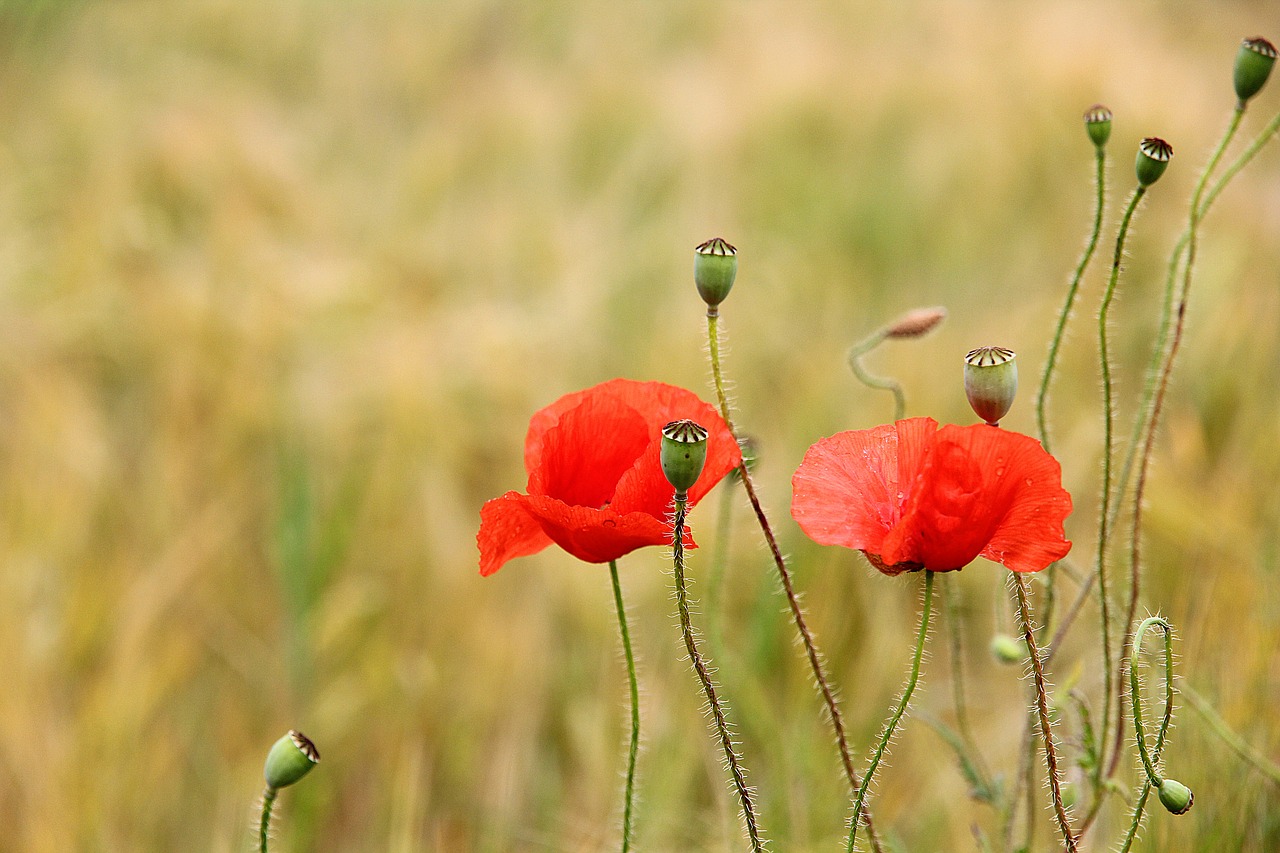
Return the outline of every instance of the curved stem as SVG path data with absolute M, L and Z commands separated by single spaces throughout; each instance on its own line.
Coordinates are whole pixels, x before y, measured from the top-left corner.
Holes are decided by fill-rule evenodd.
M 1130 667 L 1129 675 L 1133 720 L 1139 753 L 1149 782 L 1155 787 L 1159 787 L 1163 781 L 1154 764 L 1146 743 L 1141 702 L 1141 695 L 1136 662 L 1140 658 L 1143 639 L 1147 630 L 1153 626 L 1160 626 L 1165 632 L 1167 646 L 1171 645 L 1170 628 L 1168 622 L 1159 617 L 1148 617 L 1139 626 L 1134 635 L 1134 657 L 1135 665 Z
M 867 371 L 861 364 L 861 358 L 877 346 L 887 338 L 887 332 L 882 328 L 851 348 L 847 356 L 847 363 L 857 378 L 865 385 L 871 388 L 891 392 L 895 401 L 894 421 L 904 418 L 905 413 L 905 396 L 901 384 L 892 378 L 878 376 Z
M 1067 852 L 1073 853 L 1077 850 L 1076 837 L 1072 832 L 1062 796 L 1057 751 L 1053 738 L 1049 713 L 1046 682 L 1039 650 L 1037 646 L 1025 579 L 1014 571 L 1012 581 L 1017 595 L 1020 627 L 1026 644 L 1034 678 L 1036 697 L 1036 709 L 1039 719 L 1045 758 L 1050 784 L 1055 814 Z
M 275 799 L 279 789 L 269 786 L 264 790 L 259 834 L 260 840 L 259 853 L 268 853 L 268 842 L 271 816 Z
M 836 741 L 845 775 L 852 793 L 856 793 L 861 783 L 854 767 L 839 706 L 825 671 L 822 655 L 808 626 L 781 549 L 757 494 L 751 472 L 744 460 L 738 467 L 740 478 L 773 559 L 795 628 L 802 641 L 814 680 L 822 697 Z M 738 435 L 725 391 L 721 367 L 718 310 L 709 308 L 707 312 L 708 344 L 714 383 L 721 415 L 733 436 Z M 874 852 L 881 853 L 882 848 L 869 809 L 864 809 L 862 815 Z
M 618 572 L 616 560 L 611 560 L 609 565 L 620 634 L 627 666 L 630 700 L 630 720 L 631 726 L 624 803 L 622 851 L 626 853 L 630 848 L 632 832 L 635 774 L 639 745 L 640 722 L 638 686 L 635 664 Z
M 1138 631 L 1144 631 L 1147 622 L 1159 623 L 1165 631 L 1165 710 L 1150 759 L 1153 764 L 1159 762 L 1167 733 L 1171 724 L 1174 700 L 1172 642 L 1170 627 L 1164 620 L 1154 617 L 1145 621 Z M 1131 820 L 1119 853 L 1128 853 L 1135 839 L 1142 822 L 1145 808 L 1154 786 L 1149 774 L 1143 781 L 1142 789 L 1134 804 Z M 1131 681 L 1135 705 L 1134 717 L 1136 722 L 1139 718 L 1137 707 L 1139 693 L 1134 676 Z M 1135 633 L 1134 660 L 1136 661 L 1140 652 L 1140 641 Z M 1140 748 L 1146 743 L 1140 728 L 1138 737 Z
M 751 792 L 746 783 L 745 772 L 733 743 L 725 708 L 717 693 L 708 668 L 698 649 L 692 626 L 685 580 L 683 538 L 687 506 L 687 493 L 676 493 L 675 498 L 675 516 L 673 538 L 674 573 L 678 608 L 683 637 L 691 664 L 701 684 L 713 717 L 715 727 L 739 798 L 747 832 L 754 853 L 761 853 L 764 848 L 761 840 Z
M 1098 580 L 1104 671 L 1104 703 L 1101 741 L 1105 744 L 1110 730 L 1114 666 L 1112 657 L 1110 625 L 1110 596 L 1107 579 L 1107 550 L 1111 533 L 1110 504 L 1112 485 L 1112 459 L 1114 451 L 1114 418 L 1113 387 L 1109 357 L 1109 333 L 1108 326 L 1109 310 L 1117 287 L 1126 238 L 1133 215 L 1146 190 L 1142 185 L 1134 190 L 1126 207 L 1117 236 L 1110 277 L 1101 304 L 1098 321 L 1099 359 L 1103 390 L 1104 438 L 1102 469 L 1101 501 L 1094 572 Z
M 926 638 L 928 633 L 932 603 L 934 573 L 926 570 L 925 575 L 921 620 L 910 673 L 902 697 L 884 730 L 855 799 L 846 851 L 853 851 L 867 792 L 887 748 L 908 705 L 918 681 Z

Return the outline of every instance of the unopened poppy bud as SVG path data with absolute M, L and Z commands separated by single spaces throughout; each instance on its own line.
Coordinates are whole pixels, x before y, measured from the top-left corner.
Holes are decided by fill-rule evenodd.
M 965 357 L 965 391 L 971 406 L 977 415 L 988 424 L 997 425 L 1011 407 L 1017 392 L 1016 354 L 1007 348 L 987 346 L 972 350 Z
M 1095 104 L 1085 112 L 1084 119 L 1086 130 L 1091 140 L 1096 147 L 1101 148 L 1106 145 L 1111 133 L 1113 113 L 1105 106 L 1101 104 Z
M 1167 778 L 1159 786 L 1158 793 L 1160 801 L 1168 811 L 1175 815 L 1182 815 L 1191 809 L 1194 799 L 1192 791 L 1185 785 L 1175 780 Z
M 709 308 L 715 309 L 728 295 L 732 287 L 736 276 L 737 266 L 736 248 L 718 236 L 699 245 L 695 249 L 694 280 L 700 296 Z
M 706 460 L 708 431 L 693 421 L 685 419 L 669 423 L 663 427 L 660 458 L 664 474 L 678 494 L 687 493 L 700 476 Z
M 889 338 L 902 339 L 920 337 L 937 327 L 945 318 L 947 313 L 945 307 L 935 307 L 915 309 L 903 315 L 885 329 L 885 335 Z
M 264 777 L 269 788 L 276 789 L 287 787 L 301 780 L 321 758 L 313 742 L 297 730 L 292 730 L 274 744 L 269 752 L 264 769 Z
M 1147 187 L 1155 183 L 1164 173 L 1173 155 L 1173 147 L 1162 139 L 1155 137 L 1148 137 L 1141 141 L 1135 165 L 1137 180 L 1142 187 Z
M 1241 107 L 1262 89 L 1268 79 L 1276 60 L 1277 48 L 1264 37 L 1244 38 L 1237 54 L 1234 67 L 1234 86 Z
M 989 647 L 992 655 L 998 662 L 1009 665 L 1020 663 L 1026 660 L 1025 647 L 1015 638 L 1006 634 L 998 634 L 993 636 Z

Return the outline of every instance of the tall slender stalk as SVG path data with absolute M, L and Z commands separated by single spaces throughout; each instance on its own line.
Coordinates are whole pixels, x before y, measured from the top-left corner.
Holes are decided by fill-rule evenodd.
M 904 715 L 918 681 L 931 614 L 934 572 L 925 570 L 922 611 L 917 640 L 909 676 L 901 698 L 883 732 L 855 798 L 846 850 L 852 853 L 866 798 L 870 785 L 901 719 Z
M 1100 307 L 1098 321 L 1099 362 L 1103 391 L 1104 437 L 1102 468 L 1101 502 L 1094 571 L 1098 584 L 1104 672 L 1104 700 L 1102 730 L 1102 742 L 1106 744 L 1111 718 L 1114 664 L 1111 643 L 1110 594 L 1107 577 L 1107 553 L 1112 527 L 1110 519 L 1110 506 L 1112 487 L 1112 461 L 1114 453 L 1114 419 L 1113 386 L 1109 355 L 1109 310 L 1117 288 L 1125 242 L 1132 217 L 1147 188 L 1140 184 L 1133 192 L 1125 209 L 1117 235 L 1110 276 Z
M 616 560 L 612 560 L 609 565 L 621 640 L 627 667 L 630 705 L 630 735 L 624 799 L 622 851 L 626 853 L 630 848 L 632 837 L 635 773 L 639 746 L 640 722 L 638 685 L 634 659 Z
M 262 798 L 262 806 L 259 833 L 259 853 L 268 853 L 268 848 L 270 824 L 274 803 L 278 794 L 278 789 L 268 785 L 264 791 Z
M 675 496 L 675 511 L 673 541 L 674 574 L 679 615 L 683 637 L 691 664 L 702 686 L 740 803 L 746 829 L 753 853 L 762 853 L 764 847 L 761 837 L 751 791 L 746 782 L 745 772 L 733 742 L 724 702 L 717 694 L 709 669 L 698 648 L 692 624 L 685 580 L 683 539 L 687 507 L 687 494 L 679 492 Z
M 1173 665 L 1171 637 L 1168 625 L 1161 620 L 1155 620 L 1165 627 L 1165 704 L 1164 713 L 1151 756 L 1151 760 L 1158 763 L 1164 746 L 1166 736 L 1171 723 L 1174 706 Z M 1134 804 L 1130 823 L 1119 853 L 1128 853 L 1141 825 L 1145 807 L 1154 786 L 1149 778 L 1144 778 L 1141 791 Z M 1135 675 L 1133 682 L 1133 699 L 1135 707 L 1134 719 L 1139 721 L 1140 717 L 1137 709 L 1140 698 Z M 1135 724 L 1139 734 L 1140 747 L 1144 745 L 1140 725 Z
M 851 792 L 856 792 L 861 784 L 854 767 L 846 736 L 842 714 L 826 673 L 822 655 L 808 626 L 783 555 L 769 521 L 757 494 L 751 472 L 744 460 L 738 468 L 739 475 L 773 559 L 795 628 L 802 641 L 814 680 L 823 699 L 840 755 L 841 761 Z M 708 345 L 715 389 L 721 415 L 732 434 L 738 436 L 725 390 L 721 364 L 719 318 L 718 307 L 708 307 L 707 314 Z M 874 852 L 881 853 L 882 848 L 869 810 L 865 809 L 861 812 Z
M 1073 853 L 1077 850 L 1076 837 L 1071 828 L 1062 795 L 1057 750 L 1053 737 L 1049 713 L 1046 681 L 1031 615 L 1026 582 L 1020 573 L 1012 572 L 1012 580 L 1017 596 L 1020 628 L 1027 647 L 1035 685 L 1036 705 L 1055 814 L 1068 853 Z

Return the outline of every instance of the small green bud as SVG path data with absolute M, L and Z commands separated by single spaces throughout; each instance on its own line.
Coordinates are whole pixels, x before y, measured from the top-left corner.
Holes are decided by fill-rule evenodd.
M 1244 38 L 1237 54 L 1234 67 L 1234 86 L 1239 102 L 1240 108 L 1263 88 L 1268 79 L 1277 58 L 1277 48 L 1263 37 Z
M 991 653 L 998 662 L 1011 665 L 1021 663 L 1027 659 L 1024 645 L 1014 637 L 1006 634 L 996 634 L 992 639 L 989 646 Z
M 1084 113 L 1084 119 L 1086 130 L 1095 147 L 1100 148 L 1104 147 L 1109 139 L 1112 127 L 1112 112 L 1105 106 L 1101 104 L 1095 104 Z
M 708 431 L 695 422 L 686 419 L 669 423 L 663 427 L 660 458 L 664 474 L 678 494 L 686 493 L 694 485 L 701 473 L 706 460 Z
M 1141 141 L 1135 165 L 1137 180 L 1142 187 L 1147 187 L 1155 183 L 1165 171 L 1173 155 L 1173 149 L 1168 143 L 1158 137 L 1148 137 Z
M 710 309 L 716 309 L 728 295 L 732 287 L 736 276 L 737 266 L 736 248 L 718 236 L 699 245 L 695 249 L 694 279 L 700 296 Z
M 1191 809 L 1194 799 L 1192 791 L 1185 785 L 1175 780 L 1167 778 L 1159 786 L 1158 793 L 1160 801 L 1169 812 L 1175 815 L 1182 815 Z
M 1018 384 L 1015 352 L 1008 349 L 988 346 L 972 350 L 965 357 L 965 391 L 971 406 L 977 415 L 988 424 L 997 425 L 1000 419 L 1009 411 L 1015 398 Z
M 291 730 L 288 734 L 282 737 L 274 744 L 269 752 L 264 769 L 264 777 L 269 788 L 276 789 L 287 787 L 301 780 L 320 759 L 317 748 L 306 736 L 295 730 Z

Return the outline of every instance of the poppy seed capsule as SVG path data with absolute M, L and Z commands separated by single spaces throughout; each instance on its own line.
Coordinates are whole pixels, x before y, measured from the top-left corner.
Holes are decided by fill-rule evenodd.
M 663 427 L 660 457 L 664 474 L 678 494 L 684 494 L 696 483 L 706 462 L 708 431 L 693 421 L 685 419 L 672 422 Z
M 1262 89 L 1268 79 L 1276 60 L 1277 54 L 1276 46 L 1263 37 L 1244 38 L 1235 60 L 1233 79 L 1235 90 L 1241 107 Z
M 1113 113 L 1105 106 L 1101 104 L 1095 104 L 1085 112 L 1084 117 L 1086 130 L 1095 147 L 1101 148 L 1106 145 L 1111 133 Z
M 1158 795 L 1161 802 L 1168 811 L 1175 815 L 1182 815 L 1191 809 L 1194 799 L 1192 791 L 1185 785 L 1175 780 L 1166 777 L 1158 788 Z
M 1138 182 L 1144 188 L 1154 184 L 1164 173 L 1173 155 L 1173 147 L 1162 139 L 1155 137 L 1148 137 L 1141 141 L 1135 165 L 1135 170 Z
M 313 743 L 303 734 L 294 729 L 274 743 L 269 753 L 264 768 L 264 777 L 269 788 L 276 789 L 283 788 L 295 783 L 305 776 L 320 759 L 318 751 Z
M 736 248 L 718 236 L 699 245 L 695 249 L 694 277 L 696 286 L 701 297 L 709 308 L 716 308 L 728 295 L 732 287 L 736 276 L 737 266 Z
M 1017 392 L 1017 380 L 1016 355 L 1012 350 L 1000 347 L 982 347 L 971 351 L 965 357 L 965 390 L 971 407 L 982 420 L 991 425 L 997 425 L 1011 407 Z

